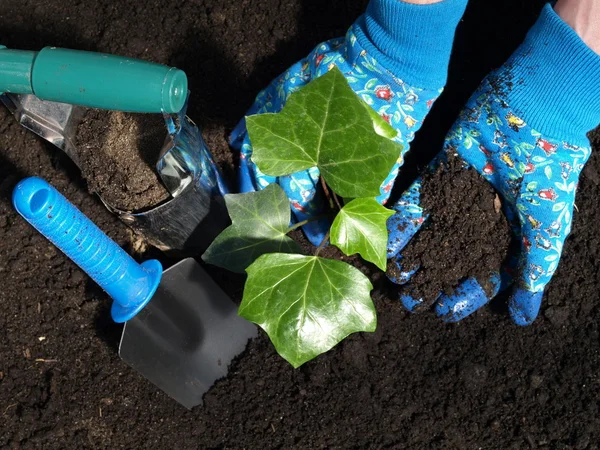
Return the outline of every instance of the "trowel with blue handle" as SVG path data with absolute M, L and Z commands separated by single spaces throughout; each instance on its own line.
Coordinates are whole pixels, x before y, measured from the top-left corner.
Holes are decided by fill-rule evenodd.
M 185 259 L 164 271 L 159 260 L 149 260 L 139 264 L 95 225 L 52 186 L 41 178 L 33 177 L 20 181 L 13 192 L 13 204 L 19 214 L 68 256 L 113 298 L 111 313 L 115 322 L 125 323 L 119 350 L 119 357 L 166 393 L 187 408 L 200 404 L 203 395 L 217 379 L 226 376 L 229 364 L 235 356 L 243 352 L 249 339 L 257 335 L 256 326 L 237 315 L 237 307 L 206 273 L 194 259 Z

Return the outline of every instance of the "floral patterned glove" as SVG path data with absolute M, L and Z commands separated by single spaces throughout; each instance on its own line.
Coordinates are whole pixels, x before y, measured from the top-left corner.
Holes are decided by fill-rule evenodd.
M 537 316 L 545 287 L 550 281 L 558 266 L 564 242 L 571 229 L 572 214 L 579 176 L 592 151 L 586 133 L 600 124 L 600 86 L 597 81 L 600 74 L 600 56 L 587 47 L 570 27 L 560 19 L 548 3 L 522 45 L 502 68 L 489 76 L 469 101 L 446 139 L 445 150 L 432 164 L 445 157 L 444 152 L 457 152 L 467 164 L 485 177 L 502 197 L 505 213 L 521 245 L 502 275 L 490 273 L 490 281 L 495 288 L 489 296 L 475 279 L 466 279 L 453 295 L 441 295 L 436 302 L 436 313 L 452 323 L 464 318 L 486 303 L 498 292 L 514 282 L 516 286 L 509 300 L 509 310 L 514 321 L 520 325 L 530 324 Z M 389 220 L 390 240 L 388 256 L 395 259 L 401 271 L 399 253 L 426 220 L 427 214 L 419 205 L 420 184 L 418 179 L 395 206 L 397 214 Z M 414 310 L 422 301 L 403 294 L 401 300 L 407 309 Z M 412 274 L 406 273 L 392 281 L 405 285 Z M 398 232 L 398 224 L 408 224 L 402 231 Z
M 431 5 L 416 5 L 394 0 L 372 0 L 366 11 L 349 30 L 345 38 L 334 39 L 319 45 L 304 59 L 298 62 L 276 79 L 258 95 L 247 115 L 280 112 L 287 99 L 292 93 L 326 72 L 335 65 L 343 72 L 354 91 L 398 131 L 395 140 L 402 144 L 405 152 L 435 99 L 439 96 L 446 81 L 448 63 L 456 26 L 464 11 L 467 0 L 448 0 Z M 295 220 L 301 221 L 318 215 L 323 205 L 322 194 L 318 185 L 319 173 L 316 167 L 287 177 L 271 177 L 262 173 L 252 162 L 252 148 L 243 119 L 232 133 L 231 146 L 241 152 L 240 173 L 240 191 L 245 192 L 262 189 L 271 183 L 279 183 L 289 197 Z M 330 222 L 322 220 L 304 225 L 305 234 L 316 246 L 321 242 L 329 228 Z M 404 156 L 398 154 L 398 160 L 381 187 L 380 203 L 386 202 Z

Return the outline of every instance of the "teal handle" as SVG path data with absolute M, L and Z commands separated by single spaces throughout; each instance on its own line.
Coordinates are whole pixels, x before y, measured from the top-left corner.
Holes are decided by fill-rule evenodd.
M 0 46 L 0 92 L 23 94 L 34 94 L 40 99 L 104 109 L 145 113 L 177 113 L 184 107 L 188 91 L 187 75 L 182 71 L 175 68 L 130 58 L 106 54 L 48 47 L 37 52 L 13 50 Z
M 5 46 L 0 46 L 0 93 L 4 92 L 26 94 L 33 94 L 33 90 L 31 78 L 31 74 L 33 65 L 37 52 L 17 50 L 7 50 Z

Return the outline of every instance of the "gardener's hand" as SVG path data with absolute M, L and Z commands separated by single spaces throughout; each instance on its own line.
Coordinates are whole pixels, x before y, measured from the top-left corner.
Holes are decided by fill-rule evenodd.
M 539 20 L 529 33 L 524 43 L 501 69 L 489 76 L 471 99 L 446 139 L 445 152 L 455 152 L 490 182 L 502 198 L 504 211 L 521 246 L 501 274 L 491 273 L 487 294 L 476 279 L 466 279 L 452 295 L 441 295 L 437 300 L 435 308 L 438 315 L 448 322 L 458 321 L 478 309 L 514 281 L 515 288 L 509 299 L 509 310 L 514 321 L 520 325 L 528 325 L 537 317 L 544 289 L 557 269 L 565 240 L 570 231 L 572 215 L 579 175 L 591 152 L 586 133 L 600 123 L 600 86 L 597 82 L 600 71 L 600 57 L 584 44 L 574 31 L 558 17 L 550 5 L 546 5 Z M 395 206 L 398 213 L 389 221 L 390 237 L 389 256 L 401 267 L 400 252 L 427 219 L 427 212 L 419 208 L 419 184 L 418 180 Z M 409 310 L 414 310 L 423 300 L 404 295 L 401 300 Z M 412 274 L 404 273 L 392 280 L 400 284 L 408 283 Z
M 258 95 L 247 115 L 279 112 L 291 94 L 336 65 L 341 69 L 354 91 L 396 129 L 399 135 L 394 139 L 402 144 L 405 152 L 431 106 L 445 85 L 449 58 L 456 26 L 464 11 L 467 0 L 445 0 L 441 3 L 429 4 L 431 0 L 404 2 L 397 0 L 371 0 L 366 12 L 349 30 L 345 38 L 338 38 L 321 44 L 306 57 L 287 70 Z M 276 178 L 264 175 L 252 162 L 252 145 L 248 137 L 244 119 L 231 134 L 231 145 L 241 152 L 240 173 L 240 191 L 245 192 L 261 189 L 274 182 L 280 183 L 289 198 L 296 221 L 302 221 L 319 214 L 323 207 L 322 196 L 318 185 L 319 174 L 316 168 L 289 176 Z M 329 222 L 321 220 L 307 224 L 304 228 L 307 237 L 317 246 L 329 228 Z M 380 200 L 383 204 L 387 199 L 399 168 L 403 161 L 403 155 L 399 155 L 398 161 L 381 187 Z

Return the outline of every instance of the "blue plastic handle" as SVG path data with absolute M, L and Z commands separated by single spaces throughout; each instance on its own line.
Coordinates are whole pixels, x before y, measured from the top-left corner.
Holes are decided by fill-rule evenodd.
M 15 187 L 12 198 L 14 206 L 19 214 L 62 251 L 108 293 L 114 300 L 111 311 L 114 322 L 122 323 L 134 317 L 150 301 L 160 282 L 162 274 L 162 264 L 156 260 L 147 260 L 140 265 L 52 186 L 43 179 L 36 177 L 31 177 L 23 180 Z

